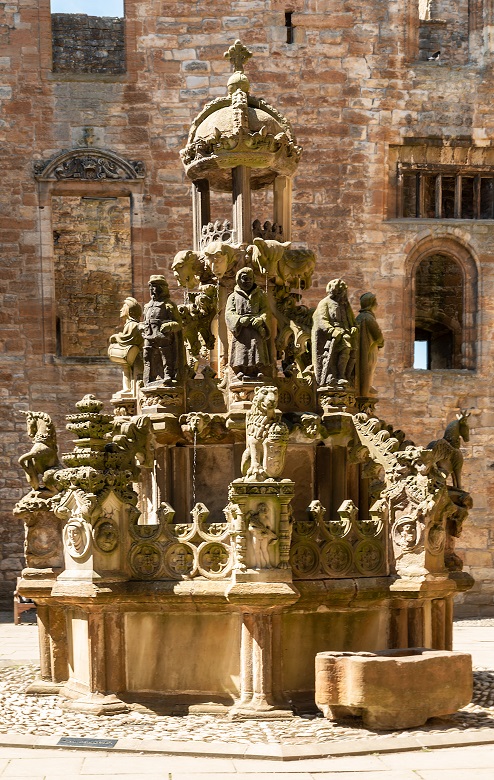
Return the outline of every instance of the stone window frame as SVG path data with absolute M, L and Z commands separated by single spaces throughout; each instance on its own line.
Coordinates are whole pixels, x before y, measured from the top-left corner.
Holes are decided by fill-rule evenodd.
M 52 363 L 90 363 L 107 361 L 105 357 L 66 357 L 57 355 L 57 313 L 55 283 L 55 255 L 53 239 L 52 196 L 103 197 L 128 197 L 130 205 L 130 221 L 132 289 L 136 298 L 142 299 L 147 288 L 144 269 L 144 245 L 142 239 L 144 192 L 144 172 L 141 165 L 139 177 L 135 173 L 135 168 L 128 161 L 112 152 L 89 147 L 85 149 L 75 149 L 58 155 L 45 165 L 40 161 L 35 161 L 35 178 L 38 183 L 40 251 L 40 269 L 42 308 L 42 332 L 44 361 Z M 107 179 L 57 178 L 56 171 L 60 165 L 80 156 L 82 152 L 92 154 L 118 165 L 122 178 L 116 179 Z M 133 171 L 135 177 L 130 179 Z
M 127 83 L 137 81 L 137 17 L 139 0 L 124 0 L 124 34 L 125 56 L 125 72 L 120 74 L 76 73 L 57 73 L 52 71 L 52 38 L 51 15 L 51 0 L 39 0 L 38 11 L 40 70 L 41 78 L 47 81 L 61 82 L 65 81 L 108 82 L 123 82 Z
M 404 219 L 467 220 L 483 221 L 494 220 L 494 168 L 490 166 L 468 166 L 461 164 L 456 165 L 428 163 L 413 163 L 397 162 L 397 219 Z M 416 216 L 404 216 L 404 179 L 406 175 L 416 177 Z M 454 216 L 446 217 L 442 212 L 442 178 L 453 178 L 455 182 L 455 193 Z M 463 178 L 474 178 L 472 207 L 474 217 L 462 217 L 462 182 Z M 425 205 L 424 200 L 425 189 L 423 184 L 425 177 L 435 177 L 435 217 L 429 217 L 424 214 Z M 491 215 L 487 217 L 481 217 L 481 179 L 492 180 L 490 209 Z
M 406 369 L 421 370 L 413 369 L 416 314 L 416 272 L 421 262 L 432 255 L 441 254 L 455 261 L 460 267 L 463 277 L 463 331 L 462 335 L 463 353 L 463 368 L 439 369 L 428 369 L 429 373 L 436 371 L 445 371 L 453 376 L 459 371 L 477 371 L 480 357 L 477 350 L 478 338 L 478 292 L 480 273 L 480 265 L 473 249 L 457 237 L 446 234 L 435 234 L 423 238 L 413 245 L 408 252 L 406 261 L 404 306 L 403 311 L 404 354 Z

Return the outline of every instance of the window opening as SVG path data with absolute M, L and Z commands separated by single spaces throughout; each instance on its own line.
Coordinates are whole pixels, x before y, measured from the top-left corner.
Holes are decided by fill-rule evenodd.
M 414 359 L 413 368 L 418 369 L 430 369 L 430 337 L 428 333 L 416 328 L 415 332 L 414 351 Z
M 130 197 L 103 198 L 72 196 L 52 196 L 52 205 L 56 314 L 56 352 L 58 356 L 71 358 L 106 357 L 109 336 L 119 327 L 118 312 L 124 299 L 132 293 L 131 237 L 130 232 Z
M 494 219 L 494 171 L 490 170 L 455 168 L 451 166 L 412 165 L 404 163 L 398 163 L 398 216 L 406 218 L 449 219 Z
M 285 24 L 287 37 L 286 40 L 287 43 L 290 44 L 294 43 L 294 27 L 292 23 L 292 12 L 288 10 L 285 14 Z
M 461 267 L 455 260 L 440 254 L 434 254 L 421 261 L 416 271 L 415 286 L 415 325 L 414 348 L 414 367 L 429 369 L 459 369 L 463 367 L 463 275 Z

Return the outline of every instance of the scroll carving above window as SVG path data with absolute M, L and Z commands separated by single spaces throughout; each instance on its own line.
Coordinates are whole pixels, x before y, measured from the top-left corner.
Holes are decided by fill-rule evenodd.
M 145 178 L 145 166 L 142 161 L 134 160 L 126 160 L 112 152 L 91 147 L 72 149 L 48 161 L 38 160 L 34 161 L 34 172 L 37 180 L 63 180 L 67 179 L 96 181 L 107 180 L 132 180 Z

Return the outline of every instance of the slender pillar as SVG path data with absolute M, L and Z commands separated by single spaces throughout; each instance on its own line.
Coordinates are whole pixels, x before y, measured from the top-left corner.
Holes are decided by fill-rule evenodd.
M 250 192 L 250 169 L 245 166 L 238 166 L 232 169 L 232 183 L 233 187 L 232 191 L 233 205 L 233 224 L 237 243 L 246 244 L 250 243 L 252 239 L 251 201 Z
M 453 650 L 453 601 L 452 597 L 446 597 L 445 600 L 445 648 L 443 649 L 449 650 Z
M 67 629 L 65 611 L 63 607 L 50 607 L 49 612 L 50 647 L 52 679 L 54 683 L 59 683 L 67 681 L 69 675 L 68 664 Z
M 343 502 L 348 496 L 346 495 L 347 485 L 347 448 L 342 446 L 336 445 L 331 448 L 331 483 L 333 487 L 331 498 L 330 514 L 328 515 L 332 518 L 338 517 L 338 510 Z
M 117 612 L 111 612 L 104 615 L 104 638 L 106 665 L 106 687 L 108 692 L 113 693 L 117 693 L 126 690 L 125 667 L 124 614 Z
M 421 606 L 410 605 L 408 609 L 408 647 L 422 647 L 424 644 L 424 636 L 423 613 Z
M 282 696 L 280 670 L 274 671 L 273 666 L 275 662 L 273 650 L 273 631 L 280 642 L 281 627 L 279 617 L 269 612 L 242 612 L 241 646 L 241 692 L 240 700 L 235 708 L 234 716 L 239 716 L 262 717 L 265 712 L 282 711 L 290 716 L 290 711 Z M 277 646 L 277 656 L 280 651 Z
M 192 190 L 193 212 L 193 250 L 199 251 L 200 247 L 202 227 L 210 222 L 210 192 L 208 180 L 204 179 L 193 182 Z
M 282 237 L 282 241 L 291 241 L 291 223 L 292 201 L 292 178 L 285 176 L 277 176 L 274 182 L 273 189 L 274 198 L 273 207 L 273 221 L 282 226 L 283 230 Z
M 37 609 L 38 641 L 39 641 L 40 657 L 41 679 L 47 681 L 52 681 L 51 649 L 50 645 L 49 626 L 49 606 L 38 604 Z
M 106 689 L 105 645 L 104 616 L 102 612 L 90 612 L 88 615 L 88 639 L 89 687 L 91 693 L 104 693 Z
M 432 615 L 432 648 L 439 650 L 445 649 L 445 622 L 446 608 L 444 599 L 433 599 L 431 603 Z
M 406 603 L 403 603 L 402 606 L 392 609 L 390 616 L 390 644 L 391 648 L 404 648 L 408 647 L 408 612 Z

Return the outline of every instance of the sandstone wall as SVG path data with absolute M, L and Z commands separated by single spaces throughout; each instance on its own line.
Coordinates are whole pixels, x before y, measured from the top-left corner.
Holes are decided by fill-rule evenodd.
M 494 423 L 492 382 L 494 299 L 493 221 L 396 219 L 396 147 L 426 138 L 448 151 L 457 139 L 470 151 L 492 147 L 494 128 L 490 5 L 479 0 L 470 4 L 470 18 L 465 21 L 466 3 L 442 5 L 433 18 L 451 18 L 451 36 L 445 40 L 450 54 L 434 62 L 420 60 L 418 1 L 292 0 L 294 43 L 288 45 L 284 4 L 278 0 L 172 2 L 127 0 L 126 5 L 126 74 L 52 72 L 49 0 L 16 0 L 0 7 L 1 78 L 0 153 L 2 166 L 0 359 L 3 376 L 0 490 L 3 502 L 1 577 L 9 584 L 21 568 L 22 534 L 9 512 L 26 485 L 16 462 L 27 443 L 23 422 L 14 412 L 20 408 L 44 409 L 54 416 L 60 432 L 74 401 L 89 391 L 106 398 L 119 383 L 119 371 L 108 364 L 96 364 L 53 354 L 54 313 L 45 300 L 56 273 L 42 263 L 40 229 L 45 208 L 32 168 L 34 159 L 47 159 L 90 138 L 95 145 L 145 162 L 147 172 L 141 200 L 132 202 L 131 225 L 134 294 L 141 299 L 148 273 L 168 270 L 175 251 L 191 244 L 190 190 L 178 157 L 192 119 L 207 99 L 224 94 L 229 67 L 222 53 L 239 36 L 256 54 L 247 66 L 253 91 L 287 113 L 305 150 L 294 184 L 294 238 L 311 246 L 318 255 L 318 269 L 307 302 L 315 304 L 329 278 L 342 275 L 350 285 L 354 305 L 367 289 L 377 292 L 386 344 L 376 379 L 382 394 L 380 414 L 423 445 L 439 436 L 460 407 L 474 407 L 471 442 L 465 447 L 465 484 L 474 494 L 475 506 L 462 540 L 466 565 L 478 581 L 474 591 L 466 595 L 464 609 L 494 612 L 494 529 L 491 510 L 494 488 Z M 439 253 L 446 241 L 464 260 L 477 313 L 468 325 L 476 347 L 476 370 L 416 371 L 410 367 L 413 332 L 412 266 L 423 248 Z M 220 197 L 214 218 L 223 217 L 227 205 Z

